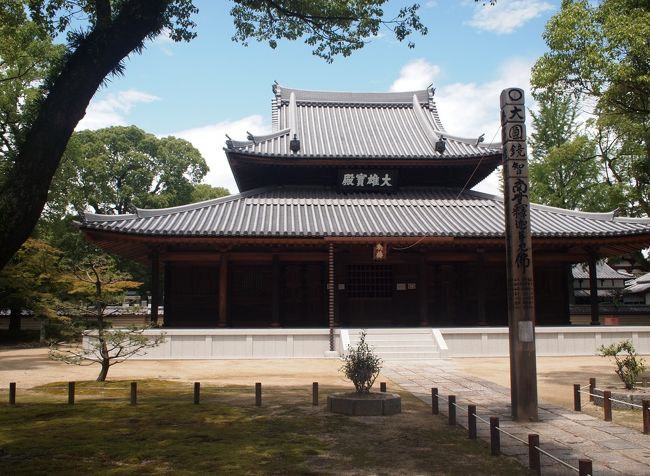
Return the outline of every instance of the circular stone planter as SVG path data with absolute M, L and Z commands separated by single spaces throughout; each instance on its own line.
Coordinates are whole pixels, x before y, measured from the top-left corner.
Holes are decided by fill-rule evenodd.
M 331 412 L 354 416 L 386 416 L 401 413 L 401 398 L 398 394 L 386 393 L 380 393 L 358 394 L 353 392 L 351 393 L 335 393 L 327 396 L 327 409 Z

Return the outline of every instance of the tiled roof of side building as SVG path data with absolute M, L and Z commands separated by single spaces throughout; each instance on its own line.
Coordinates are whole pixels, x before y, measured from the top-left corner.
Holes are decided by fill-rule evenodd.
M 442 125 L 433 96 L 434 89 L 406 92 L 372 93 L 326 92 L 291 89 L 275 85 L 274 89 L 276 97 L 272 102 L 273 133 L 265 136 L 250 135 L 246 141 L 228 140 L 227 149 L 242 153 L 267 156 L 320 157 L 425 158 L 439 160 L 495 155 L 501 152 L 501 144 L 484 144 L 482 137 L 462 138 L 447 133 Z M 436 151 L 435 143 L 444 138 L 447 148 L 443 154 Z M 295 137 L 300 140 L 300 151 L 291 152 L 290 141 Z
M 194 204 L 159 210 L 138 210 L 136 214 L 111 216 L 87 214 L 82 228 L 148 235 L 179 236 L 300 237 L 386 236 L 391 237 L 449 236 L 458 237 L 503 237 L 504 231 L 503 198 L 469 191 L 461 193 L 456 189 L 436 188 L 406 188 L 391 194 L 369 193 L 343 193 L 324 187 L 278 187 L 252 190 L 241 194 Z M 533 237 L 608 237 L 650 234 L 650 219 L 623 219 L 610 214 L 584 213 L 531 204 L 531 222 Z
M 634 277 L 632 274 L 624 272 L 617 271 L 604 262 L 597 262 L 596 266 L 597 276 L 598 279 L 619 279 L 628 280 Z M 589 279 L 589 269 L 587 264 L 577 264 L 572 267 L 572 274 L 574 279 Z

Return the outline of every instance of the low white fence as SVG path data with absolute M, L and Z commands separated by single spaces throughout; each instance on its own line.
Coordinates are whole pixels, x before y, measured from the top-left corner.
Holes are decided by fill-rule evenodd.
M 596 355 L 598 346 L 611 344 L 623 340 L 630 340 L 640 354 L 650 354 L 650 326 L 589 326 L 581 327 L 539 327 L 535 328 L 536 344 L 536 355 L 541 356 L 567 356 Z M 447 344 L 449 357 L 482 357 L 509 356 L 509 336 L 507 327 L 490 328 L 441 328 L 440 330 Z
M 154 335 L 164 331 L 166 335 L 165 342 L 156 348 L 147 349 L 147 354 L 136 358 L 149 360 L 158 359 L 254 359 L 277 358 L 318 358 L 329 357 L 329 329 L 164 329 L 145 331 L 145 335 Z M 568 327 L 536 327 L 536 351 L 538 356 L 567 356 L 596 355 L 597 347 L 629 339 L 640 354 L 650 354 L 650 326 L 598 326 Z M 486 327 L 482 328 L 448 328 L 432 329 L 440 348 L 448 347 L 440 357 L 500 357 L 509 355 L 508 327 Z M 335 348 L 338 353 L 346 347 L 341 343 L 349 330 L 336 328 L 334 338 Z

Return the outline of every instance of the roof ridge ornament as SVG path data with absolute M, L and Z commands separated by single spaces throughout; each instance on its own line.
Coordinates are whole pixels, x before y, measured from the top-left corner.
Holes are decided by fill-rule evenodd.
M 413 94 L 413 101 L 412 105 L 417 121 L 429 143 L 437 150 L 437 146 L 438 140 L 441 136 L 432 128 L 426 118 L 418 101 L 416 94 Z
M 290 149 L 293 153 L 297 153 L 300 150 L 301 146 L 300 141 L 297 137 L 297 134 L 294 133 L 293 138 L 290 142 Z

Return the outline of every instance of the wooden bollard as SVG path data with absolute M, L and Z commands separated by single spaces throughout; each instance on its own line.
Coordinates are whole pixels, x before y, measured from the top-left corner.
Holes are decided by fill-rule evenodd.
M 603 392 L 603 399 L 604 417 L 604 421 L 606 421 L 611 422 L 612 420 L 611 391 L 607 390 Z
M 468 438 L 473 440 L 477 439 L 476 415 L 476 405 L 468 405 Z
M 195 404 L 199 404 L 200 402 L 200 382 L 196 382 L 194 383 L 193 402 Z
M 130 404 L 132 405 L 136 405 L 137 403 L 137 382 L 131 382 L 130 387 Z
M 581 401 L 580 384 L 574 384 L 574 410 L 580 413 L 581 409 Z
M 439 403 L 438 392 L 438 388 L 432 388 L 431 390 L 432 404 L 432 414 L 437 415 L 439 414 Z
M 75 382 L 69 382 L 68 385 L 68 404 L 70 405 L 74 405 L 75 403 Z
M 255 383 L 255 405 L 259 407 L 263 406 L 262 405 L 262 385 L 260 382 L 256 382 L 258 383 Z
M 319 404 L 319 386 L 318 382 L 313 382 L 312 385 L 312 405 L 314 406 L 318 406 Z
M 12 381 L 9 385 L 9 404 L 11 405 L 15 405 L 16 403 L 16 383 Z
M 380 392 L 386 393 L 387 391 L 387 387 L 386 382 L 380 382 Z
M 538 450 L 540 444 L 539 439 L 539 435 L 535 434 L 528 434 L 529 460 L 529 466 L 537 475 L 541 474 L 541 470 L 540 453 Z
M 454 395 L 449 395 L 448 398 L 448 425 L 451 426 L 455 426 L 456 424 L 456 405 L 455 407 L 456 400 L 456 396 Z
M 643 433 L 645 434 L 649 434 L 650 432 L 650 401 L 648 400 L 642 400 L 643 423 Z
M 490 417 L 490 437 L 491 455 L 496 456 L 500 456 L 500 442 L 499 421 L 499 417 Z
M 594 394 L 596 386 L 596 379 L 594 378 L 590 378 L 589 381 L 589 401 L 592 402 L 594 401 Z
M 579 476 L 582 476 L 593 475 L 592 466 L 592 461 L 588 459 L 579 459 Z

